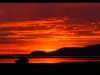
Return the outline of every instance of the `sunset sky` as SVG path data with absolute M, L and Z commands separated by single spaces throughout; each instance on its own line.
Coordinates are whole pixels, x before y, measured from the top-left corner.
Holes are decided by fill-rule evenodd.
M 29 52 L 40 50 L 48 52 L 51 51 L 64 47 L 83 47 L 89 45 L 96 44 L 100 44 L 100 3 L 0 3 L 0 54 L 18 54 L 31 53 Z

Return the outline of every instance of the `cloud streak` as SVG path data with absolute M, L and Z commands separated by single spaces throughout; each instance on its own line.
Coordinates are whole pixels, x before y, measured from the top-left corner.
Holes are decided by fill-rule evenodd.
M 65 17 L 61 18 L 52 18 L 37 20 L 29 21 L 15 22 L 1 23 L 0 26 L 0 44 L 5 46 L 1 47 L 3 48 L 7 46 L 7 45 L 11 45 L 10 48 L 15 49 L 13 47 L 13 45 L 17 45 L 15 47 L 22 50 L 26 50 L 30 51 L 34 49 L 34 50 L 41 49 L 45 51 L 45 50 L 50 49 L 54 49 L 54 50 L 58 48 L 59 45 L 59 48 L 66 46 L 67 47 L 72 47 L 74 46 L 81 47 L 92 44 L 100 43 L 99 38 L 100 40 L 100 33 L 99 26 L 99 22 L 88 22 L 78 23 L 74 21 L 74 23 L 72 22 L 71 24 L 71 21 L 72 19 Z M 14 51 L 15 53 L 17 52 L 15 51 Z M 7 47 L 8 48 L 9 50 L 9 47 Z M 70 20 L 70 24 L 69 22 Z

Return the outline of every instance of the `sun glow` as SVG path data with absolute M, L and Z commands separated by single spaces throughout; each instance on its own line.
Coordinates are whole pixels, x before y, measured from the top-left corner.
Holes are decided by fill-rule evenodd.
M 48 53 L 55 50 L 56 49 L 52 49 L 48 48 L 43 50 Z

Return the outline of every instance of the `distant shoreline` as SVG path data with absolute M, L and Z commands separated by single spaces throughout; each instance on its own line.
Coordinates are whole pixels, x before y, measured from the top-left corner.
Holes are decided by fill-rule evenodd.
M 0 59 L 8 58 L 6 59 L 13 58 L 19 58 L 23 57 L 28 58 L 86 58 L 93 59 L 91 58 L 100 59 L 100 56 L 1 56 Z

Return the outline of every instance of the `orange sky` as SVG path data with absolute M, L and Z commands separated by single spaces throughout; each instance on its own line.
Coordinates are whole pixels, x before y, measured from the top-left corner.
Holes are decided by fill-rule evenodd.
M 48 52 L 51 51 L 64 47 L 83 47 L 89 45 L 95 44 L 99 44 L 100 42 L 100 3 L 0 3 L 0 54 L 18 54 L 29 53 L 33 51 L 40 50 Z
M 70 21 L 73 19 L 66 17 L 62 17 L 60 18 L 47 18 L 39 20 L 29 21 L 15 22 L 1 23 L 0 26 L 0 52 L 1 54 L 22 53 L 29 53 L 36 50 L 40 50 L 48 52 L 51 51 L 55 50 L 59 48 L 66 47 L 82 47 L 93 44 L 97 44 L 100 43 L 99 38 L 100 40 L 100 32 L 99 28 L 100 22 L 96 22 L 92 23 L 93 22 L 74 23 L 70 23 Z

